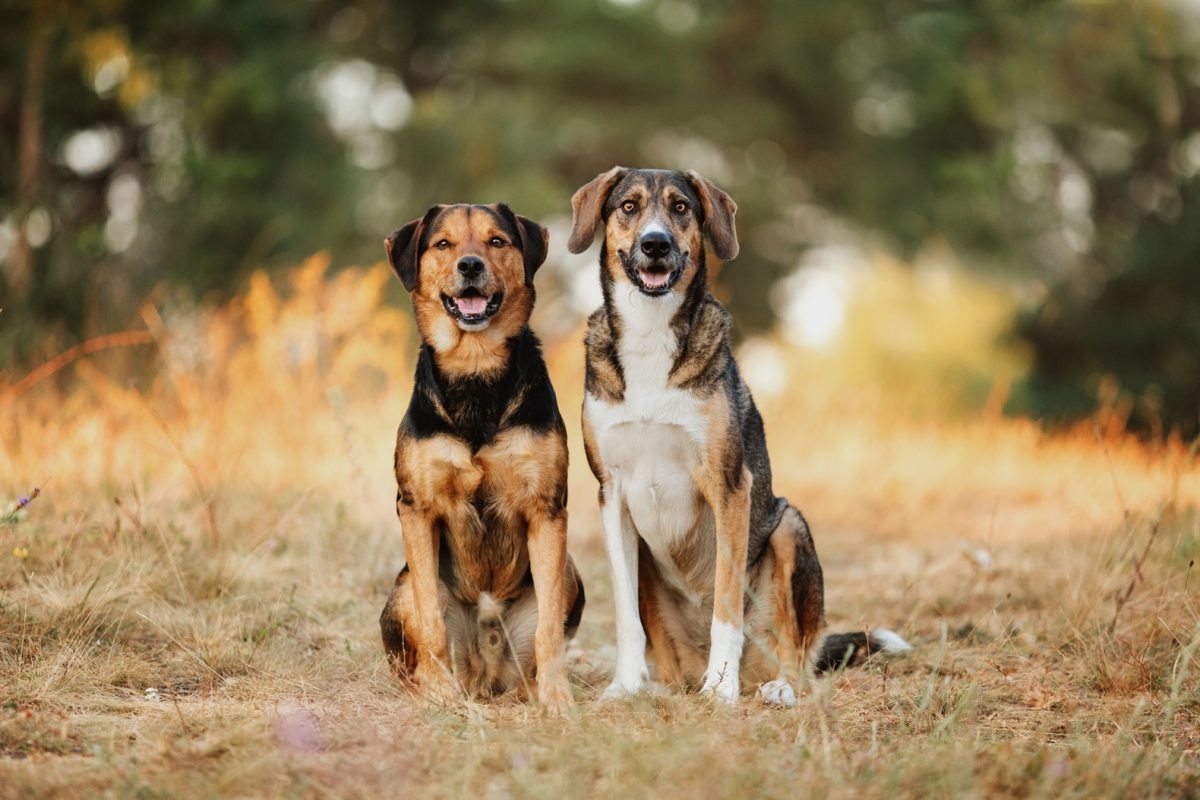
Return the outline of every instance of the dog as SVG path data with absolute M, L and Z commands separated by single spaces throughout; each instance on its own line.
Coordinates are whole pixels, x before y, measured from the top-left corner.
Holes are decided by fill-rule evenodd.
M 613 167 L 579 189 L 572 198 L 573 222 L 567 249 L 582 254 L 601 228 L 600 275 L 604 304 L 587 320 L 583 431 L 587 461 L 599 484 L 600 517 L 612 573 L 618 652 L 613 680 L 601 697 L 614 698 L 652 689 L 646 651 L 653 660 L 658 682 L 711 693 L 722 702 L 737 701 L 742 674 L 760 684 L 760 697 L 771 704 L 794 705 L 796 683 L 824 624 L 823 575 L 809 528 L 799 509 L 774 493 L 762 419 L 731 355 L 729 314 L 707 290 L 706 239 L 722 262 L 736 258 L 739 248 L 734 221 L 737 207 L 732 198 L 698 173 Z M 818 669 L 835 668 L 856 652 L 906 649 L 909 645 L 889 630 L 828 636 L 813 665 Z
M 567 550 L 567 445 L 565 428 L 537 339 L 528 324 L 535 297 L 533 276 L 547 256 L 548 232 L 504 205 L 436 205 L 385 239 L 389 262 L 411 295 L 421 342 L 412 397 L 398 431 L 394 465 L 398 488 L 396 502 L 407 563 L 398 576 L 380 618 L 382 641 L 394 673 L 438 700 L 499 695 L 514 689 L 525 696 L 534 679 L 539 703 L 553 713 L 565 713 L 573 704 L 564 662 L 564 641 L 577 630 L 585 602 L 583 585 Z

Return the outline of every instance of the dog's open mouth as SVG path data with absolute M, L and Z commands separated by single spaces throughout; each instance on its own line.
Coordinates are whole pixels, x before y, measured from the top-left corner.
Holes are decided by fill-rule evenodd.
M 668 292 L 681 274 L 681 270 L 668 268 L 656 264 L 649 268 L 640 268 L 636 270 L 636 278 L 640 289 L 646 294 L 659 295 Z
M 503 292 L 498 292 L 489 297 L 475 288 L 467 288 L 455 298 L 443 293 L 442 300 L 447 312 L 451 317 L 466 325 L 475 325 L 486 321 L 497 312 L 503 302 Z

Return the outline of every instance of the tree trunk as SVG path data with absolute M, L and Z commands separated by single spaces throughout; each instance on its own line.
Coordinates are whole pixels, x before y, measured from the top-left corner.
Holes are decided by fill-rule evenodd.
M 33 10 L 24 87 L 21 104 L 18 134 L 18 169 L 17 192 L 18 218 L 16 241 L 11 261 L 10 283 L 17 300 L 27 297 L 32 282 L 33 268 L 33 252 L 25 231 L 25 225 L 28 215 L 37 205 L 39 198 L 43 141 L 42 108 L 46 77 L 50 34 L 48 0 L 36 0 Z

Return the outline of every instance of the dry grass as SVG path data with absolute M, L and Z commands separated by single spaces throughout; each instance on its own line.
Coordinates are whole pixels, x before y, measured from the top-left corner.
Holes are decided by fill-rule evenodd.
M 284 292 L 259 278 L 240 301 L 224 308 L 144 314 L 157 347 L 105 353 L 75 364 L 0 407 L 0 498 L 14 498 L 43 483 L 44 493 L 0 528 L 0 796 L 328 796 L 567 797 L 578 796 L 1194 796 L 1200 789 L 1197 758 L 1200 627 L 1192 565 L 1200 550 L 1200 484 L 1195 457 L 1179 441 L 1139 446 L 1107 418 L 1069 435 L 1045 436 L 1031 423 L 988 417 L 946 421 L 902 386 L 880 387 L 778 345 L 767 351 L 789 380 L 761 393 L 780 490 L 804 507 L 824 561 L 832 628 L 889 624 L 918 645 L 912 654 L 808 684 L 796 710 L 768 711 L 747 700 L 730 711 L 691 697 L 644 699 L 602 707 L 593 703 L 611 656 L 611 601 L 591 482 L 577 441 L 581 350 L 576 337 L 549 349 L 561 403 L 573 433 L 571 545 L 589 588 L 575 676 L 580 705 L 576 718 L 554 722 L 513 701 L 440 709 L 402 692 L 385 669 L 375 621 L 401 557 L 389 470 L 392 433 L 406 403 L 412 341 L 406 315 L 380 303 L 389 278 L 381 267 L 327 279 L 319 257 L 295 272 Z

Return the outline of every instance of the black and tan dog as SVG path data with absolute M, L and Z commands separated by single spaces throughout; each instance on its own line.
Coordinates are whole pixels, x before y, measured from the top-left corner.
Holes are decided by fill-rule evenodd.
M 606 698 L 639 692 L 648 688 L 647 638 L 658 681 L 711 692 L 731 703 L 739 695 L 741 674 L 762 685 L 760 695 L 769 703 L 794 704 L 794 684 L 823 624 L 823 577 L 810 532 L 799 510 L 774 494 L 762 420 L 730 352 L 730 316 L 708 292 L 704 238 L 722 261 L 738 255 L 733 199 L 699 174 L 616 167 L 580 188 L 572 199 L 574 218 L 568 249 L 579 254 L 591 246 L 597 227 L 603 227 L 600 273 L 604 302 L 588 321 L 583 429 L 588 462 L 600 483 L 601 520 L 612 570 L 617 629 L 617 665 Z M 816 659 L 817 668 L 839 665 L 853 646 L 861 651 L 908 648 L 900 637 L 881 629 L 869 634 L 829 636 Z M 753 646 L 742 654 L 746 636 Z
M 395 457 L 397 504 L 407 563 L 399 575 L 380 619 L 383 642 L 395 673 L 442 700 L 463 691 L 474 698 L 520 689 L 536 678 L 538 700 L 551 711 L 562 712 L 572 705 L 564 661 L 564 640 L 577 629 L 584 604 L 583 586 L 567 553 L 567 445 L 564 426 L 537 340 L 527 324 L 534 301 L 533 276 L 547 255 L 548 232 L 501 204 L 436 206 L 386 239 L 389 261 L 411 294 L 422 341 L 411 402 L 399 429 Z

